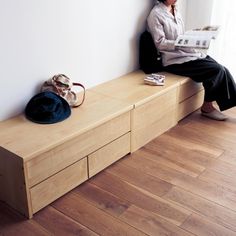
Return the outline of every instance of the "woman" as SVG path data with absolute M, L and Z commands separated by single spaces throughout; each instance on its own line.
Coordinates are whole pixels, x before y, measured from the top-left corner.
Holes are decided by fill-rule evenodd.
M 232 76 L 228 70 L 213 59 L 203 53 L 191 48 L 183 47 L 175 47 L 174 43 L 178 35 L 184 33 L 184 25 L 181 17 L 175 6 L 176 0 L 159 0 L 152 9 L 147 19 L 148 29 L 152 36 L 157 49 L 161 52 L 163 65 L 165 71 L 180 75 L 187 76 L 197 82 L 202 82 L 205 90 L 205 95 L 203 104 L 201 108 L 201 114 L 209 118 L 216 120 L 226 120 L 227 116 L 220 112 L 233 107 L 236 106 L 236 85 Z M 216 102 L 219 107 L 220 111 L 219 111 L 213 106 L 213 102 Z

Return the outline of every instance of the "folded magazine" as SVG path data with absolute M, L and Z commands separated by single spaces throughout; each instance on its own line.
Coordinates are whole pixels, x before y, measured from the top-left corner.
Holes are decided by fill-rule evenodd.
M 175 42 L 175 46 L 182 47 L 200 48 L 204 49 L 208 49 L 210 45 L 210 43 L 212 39 L 216 39 L 217 36 L 219 31 L 219 26 L 207 26 L 201 29 L 197 29 L 186 31 L 185 34 L 181 35 L 179 35 Z

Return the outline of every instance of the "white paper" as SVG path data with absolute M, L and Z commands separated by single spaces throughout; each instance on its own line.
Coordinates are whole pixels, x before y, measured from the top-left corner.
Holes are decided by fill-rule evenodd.
M 175 42 L 175 46 L 182 47 L 186 47 L 199 48 L 208 49 L 210 45 L 211 40 L 216 38 L 219 32 L 219 26 L 207 26 L 201 29 L 197 29 L 188 31 L 186 31 L 184 35 L 179 35 Z

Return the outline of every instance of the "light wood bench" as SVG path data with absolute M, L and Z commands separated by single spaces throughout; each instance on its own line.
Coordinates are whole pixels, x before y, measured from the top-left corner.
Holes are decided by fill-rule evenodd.
M 121 77 L 87 90 L 85 103 L 81 107 L 72 109 L 72 115 L 63 122 L 50 125 L 42 125 L 33 123 L 25 119 L 24 114 L 0 123 L 1 136 L 0 141 L 0 200 L 5 202 L 29 218 L 35 213 L 75 187 L 127 154 L 134 151 L 175 125 L 181 119 L 201 106 L 203 94 L 202 87 L 194 83 L 188 78 L 165 73 L 166 79 L 165 86 L 160 87 L 145 85 L 143 81 L 145 74 L 140 70 Z
M 56 199 L 72 189 L 112 163 L 130 152 L 130 110 L 134 107 L 106 96 L 87 91 L 85 103 L 80 107 L 72 110 L 72 116 L 60 123 L 48 125 L 42 125 L 33 123 L 25 119 L 23 115 L 1 122 L 0 125 L 1 134 L 0 141 L 0 199 L 30 218 L 36 212 Z
M 177 124 L 177 122 L 200 107 L 203 101 L 204 94 L 202 85 L 194 82 L 188 77 L 179 76 L 165 72 L 159 73 L 166 76 L 165 85 L 163 86 L 155 86 L 145 85 L 143 80 L 146 75 L 141 71 L 138 71 L 122 76 L 120 78 L 112 80 L 97 86 L 91 90 L 95 92 L 115 98 L 134 106 L 134 108 L 131 112 L 131 153 L 143 146 L 148 142 Z

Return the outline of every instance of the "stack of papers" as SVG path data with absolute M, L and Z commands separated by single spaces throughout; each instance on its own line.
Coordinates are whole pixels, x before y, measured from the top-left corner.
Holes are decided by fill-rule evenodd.
M 164 85 L 165 77 L 164 75 L 156 74 L 149 74 L 151 75 L 147 75 L 144 79 L 144 81 L 146 84 L 153 85 L 162 86 Z

